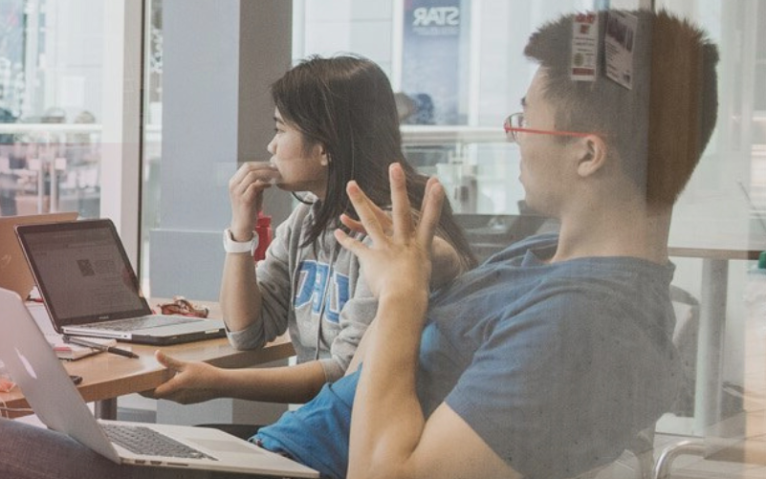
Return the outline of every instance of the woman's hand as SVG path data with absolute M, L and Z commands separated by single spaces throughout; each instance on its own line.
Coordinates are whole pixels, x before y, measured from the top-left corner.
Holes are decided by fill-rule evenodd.
M 376 297 L 392 294 L 403 298 L 421 294 L 427 297 L 431 270 L 430 255 L 435 229 L 439 219 L 444 196 L 442 187 L 435 178 L 428 179 L 419 221 L 416 227 L 408 198 L 404 172 L 399 164 L 393 163 L 389 170 L 392 195 L 392 211 L 391 218 L 370 200 L 353 181 L 348 184 L 347 192 L 361 220 L 361 226 L 374 243 L 369 247 L 340 230 L 336 230 L 335 235 L 340 244 L 358 256 L 368 285 Z M 360 225 L 344 215 L 340 220 L 351 229 L 358 230 Z
M 157 399 L 168 399 L 183 404 L 197 403 L 220 397 L 222 397 L 217 386 L 223 370 L 202 362 L 189 362 L 176 359 L 158 351 L 154 354 L 159 363 L 167 368 L 171 375 L 170 379 L 156 388 L 153 392 L 145 393 L 145 396 Z
M 229 193 L 232 210 L 232 218 L 230 230 L 236 241 L 248 241 L 251 237 L 255 220 L 262 206 L 263 196 L 263 191 L 273 185 L 279 179 L 279 173 L 276 167 L 268 162 L 245 162 L 238 170 L 229 181 Z

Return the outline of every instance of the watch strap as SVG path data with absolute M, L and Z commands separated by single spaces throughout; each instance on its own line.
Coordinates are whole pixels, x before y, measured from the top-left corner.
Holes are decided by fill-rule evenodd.
M 223 233 L 223 242 L 224 250 L 228 253 L 232 253 L 236 254 L 247 253 L 252 254 L 258 245 L 259 238 L 257 233 L 253 230 L 253 236 L 249 241 L 241 242 L 234 240 L 233 236 L 230 229 L 226 228 Z

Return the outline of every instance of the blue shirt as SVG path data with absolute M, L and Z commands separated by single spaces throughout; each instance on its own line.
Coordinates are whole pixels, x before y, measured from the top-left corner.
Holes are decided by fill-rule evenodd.
M 554 253 L 558 237 L 546 234 L 512 245 L 432 297 L 421 343 L 417 390 L 426 417 L 444 400 L 511 467 L 530 478 L 570 477 L 615 460 L 639 431 L 652 425 L 674 400 L 680 368 L 671 339 L 674 319 L 668 291 L 674 267 L 626 257 L 594 257 L 549 264 L 542 261 Z M 359 372 L 326 386 L 313 401 L 282 417 L 277 423 L 258 432 L 266 448 L 285 452 L 329 477 L 345 477 L 348 461 L 350 415 Z

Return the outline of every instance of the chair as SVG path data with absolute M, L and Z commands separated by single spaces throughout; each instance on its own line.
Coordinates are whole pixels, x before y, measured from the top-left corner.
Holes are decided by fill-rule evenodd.
M 676 401 L 669 412 L 681 416 L 692 416 L 694 407 L 694 396 L 696 377 L 696 356 L 700 306 L 698 300 L 691 294 L 679 287 L 671 284 L 670 295 L 673 304 L 676 320 L 673 337 L 673 342 L 678 350 L 682 366 L 682 382 L 678 397 Z M 609 479 L 613 477 L 625 477 L 625 473 L 619 472 L 615 469 L 632 469 L 638 479 L 652 479 L 655 468 L 654 455 L 654 443 L 655 427 L 653 426 L 638 433 L 626 450 L 619 458 L 609 465 L 581 476 L 576 479 Z
M 754 464 L 766 466 L 766 441 L 755 439 L 731 439 L 707 437 L 703 439 L 691 439 L 678 442 L 667 447 L 663 450 L 654 467 L 651 479 L 667 479 L 670 475 L 671 466 L 677 457 L 687 455 L 697 456 L 705 460 Z

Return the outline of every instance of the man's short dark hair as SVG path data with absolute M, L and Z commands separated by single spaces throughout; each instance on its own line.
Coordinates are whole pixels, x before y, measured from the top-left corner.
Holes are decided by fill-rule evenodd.
M 547 74 L 546 96 L 556 109 L 556 127 L 560 129 L 599 133 L 612 153 L 618 156 L 627 175 L 641 188 L 645 188 L 647 203 L 651 206 L 669 206 L 673 204 L 687 183 L 713 132 L 717 117 L 717 73 L 718 51 L 702 30 L 663 11 L 636 10 L 627 12 L 639 19 L 633 46 L 633 74 L 632 89 L 627 89 L 605 76 L 605 57 L 603 43 L 609 11 L 598 12 L 599 44 L 598 74 L 595 81 L 573 81 L 570 76 L 573 20 L 577 15 L 568 15 L 545 25 L 531 36 L 524 52 L 526 56 L 537 61 Z

